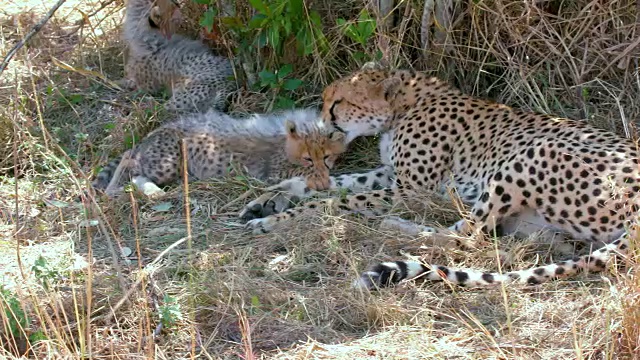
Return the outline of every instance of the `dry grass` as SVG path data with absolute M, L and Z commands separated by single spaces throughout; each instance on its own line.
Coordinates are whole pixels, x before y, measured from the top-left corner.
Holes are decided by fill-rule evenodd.
M 116 200 L 74 201 L 86 186 L 86 175 L 165 119 L 159 98 L 117 91 L 110 83 L 122 77 L 123 49 L 118 37 L 123 5 L 117 1 L 101 9 L 98 1 L 68 1 L 31 43 L 20 51 L 0 80 L 0 143 L 0 266 L 2 277 L 0 357 L 125 359 L 149 358 L 276 359 L 423 359 L 631 359 L 640 357 L 640 285 L 634 272 L 586 276 L 530 288 L 466 290 L 442 284 L 409 283 L 371 295 L 349 290 L 350 281 L 369 264 L 407 254 L 438 263 L 496 269 L 496 261 L 485 251 L 465 253 L 422 246 L 422 240 L 376 230 L 378 220 L 330 214 L 311 216 L 265 236 L 252 236 L 235 217 L 241 203 L 221 212 L 217 210 L 250 188 L 263 186 L 253 180 L 231 178 L 174 187 L 164 199 L 153 202 L 132 194 Z M 639 112 L 637 5 L 632 1 L 589 2 L 585 1 L 515 2 L 494 0 L 461 4 L 451 30 L 446 54 L 425 56 L 419 49 L 421 2 L 405 1 L 397 7 L 400 15 L 388 34 L 389 46 L 381 48 L 392 65 L 433 71 L 471 94 L 493 98 L 516 106 L 582 119 L 623 134 L 630 134 Z M 318 1 L 311 5 L 322 13 L 330 53 L 295 59 L 295 75 L 313 85 L 299 94 L 300 105 L 317 104 L 322 87 L 362 64 L 351 56 L 358 48 L 335 27 L 336 17 L 355 18 L 363 3 Z M 6 53 L 52 4 L 8 1 L 2 3 L 0 53 Z M 531 239 L 502 238 L 497 246 L 511 255 L 505 268 L 522 268 L 570 255 L 572 246 L 544 244 Z M 405 214 L 427 224 L 449 224 L 460 215 L 452 204 L 428 198 L 410 205 Z M 369 168 L 377 164 L 376 139 L 359 139 L 342 161 L 340 171 Z M 244 90 L 232 106 L 233 112 L 268 111 L 271 96 Z M 219 46 L 225 52 L 235 45 L 223 28 Z M 191 15 L 184 31 L 195 35 L 199 30 Z M 23 310 L 30 320 L 18 326 L 13 319 Z M 79 26 L 82 12 L 90 15 L 89 23 Z M 371 43 L 365 51 L 374 54 L 379 44 Z M 273 54 L 263 54 L 262 61 L 271 61 Z

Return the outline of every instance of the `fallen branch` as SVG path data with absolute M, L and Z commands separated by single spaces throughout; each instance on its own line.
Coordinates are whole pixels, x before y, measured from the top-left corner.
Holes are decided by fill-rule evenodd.
M 30 31 L 26 36 L 11 49 L 5 57 L 3 61 L 0 65 L 0 77 L 8 65 L 19 49 L 21 49 L 33 36 L 39 32 L 42 28 L 51 18 L 62 4 L 66 3 L 66 0 L 59 0 L 48 12 Z
M 111 310 L 110 312 L 102 316 L 92 319 L 92 322 L 99 320 L 109 321 L 116 312 L 129 298 L 146 277 L 144 273 L 140 273 L 137 280 L 122 297 Z M 165 255 L 188 239 L 188 237 L 183 237 L 177 241 L 172 244 L 163 251 L 151 262 L 144 267 L 143 271 L 149 270 L 148 277 L 151 277 L 153 272 L 153 268 Z

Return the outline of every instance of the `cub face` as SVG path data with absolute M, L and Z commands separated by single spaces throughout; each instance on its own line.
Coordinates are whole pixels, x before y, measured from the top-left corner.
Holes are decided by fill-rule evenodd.
M 165 38 L 170 39 L 179 27 L 183 20 L 179 5 L 176 0 L 151 0 L 150 2 L 153 6 L 149 15 L 149 25 L 153 28 L 157 28 Z
M 347 150 L 346 135 L 341 131 L 333 128 L 313 130 L 307 133 L 302 133 L 298 131 L 296 124 L 292 121 L 286 121 L 286 153 L 288 158 L 292 163 L 300 165 L 308 169 L 306 176 L 307 186 L 314 190 L 327 190 L 330 186 L 330 172 L 339 156 Z

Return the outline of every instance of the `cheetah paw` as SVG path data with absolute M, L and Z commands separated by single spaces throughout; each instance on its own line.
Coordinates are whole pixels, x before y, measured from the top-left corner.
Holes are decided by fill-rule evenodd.
M 143 176 L 137 176 L 132 179 L 132 183 L 137 190 L 141 192 L 146 196 L 151 199 L 155 199 L 165 196 L 166 192 L 153 182 L 147 178 Z
M 269 232 L 273 229 L 275 222 L 270 216 L 266 218 L 254 219 L 249 221 L 245 224 L 245 228 L 252 229 L 254 235 L 264 234 Z
M 263 194 L 256 199 L 247 204 L 240 213 L 239 216 L 242 220 L 247 221 L 259 218 L 262 218 L 279 213 L 293 206 L 295 201 L 297 200 L 295 196 L 288 196 L 282 193 L 275 193 L 270 192 Z
M 143 193 L 150 199 L 157 199 L 162 197 L 167 194 L 166 193 L 165 191 L 159 188 L 155 189 L 144 189 Z
M 379 225 L 379 230 L 393 230 L 402 232 L 411 235 L 416 236 L 421 235 L 432 234 L 436 232 L 433 228 L 421 225 L 411 221 L 394 216 L 386 217 Z
M 116 80 L 114 83 L 122 89 L 125 90 L 131 91 L 136 89 L 136 85 L 135 81 L 127 78 L 121 78 L 123 79 Z

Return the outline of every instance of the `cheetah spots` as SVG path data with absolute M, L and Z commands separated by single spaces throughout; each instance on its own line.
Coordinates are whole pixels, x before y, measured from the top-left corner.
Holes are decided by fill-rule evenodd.
M 522 173 L 524 169 L 523 168 L 522 164 L 518 162 L 516 163 L 515 163 L 513 167 L 516 172 L 518 173 Z

